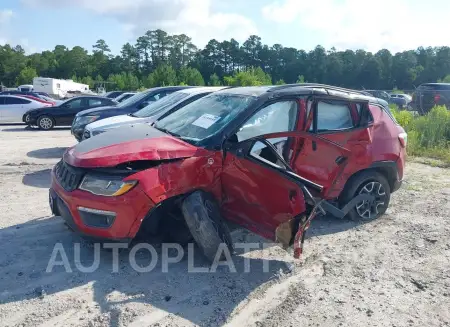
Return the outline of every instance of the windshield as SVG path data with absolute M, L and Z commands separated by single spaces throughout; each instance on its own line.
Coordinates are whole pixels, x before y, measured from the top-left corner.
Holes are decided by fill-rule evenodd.
M 130 105 L 142 99 L 148 95 L 148 92 L 140 92 L 118 104 L 117 107 L 122 108 Z
M 163 114 L 166 110 L 171 108 L 183 99 L 187 98 L 189 95 L 188 93 L 180 92 L 175 92 L 157 101 L 149 104 L 149 105 L 138 111 L 133 114 L 133 116 L 140 118 L 148 117 Z
M 241 112 L 257 99 L 252 96 L 248 96 L 229 94 L 211 94 L 185 106 L 177 111 L 162 119 L 154 125 L 156 128 L 177 136 L 197 141 L 213 135 L 221 130 Z

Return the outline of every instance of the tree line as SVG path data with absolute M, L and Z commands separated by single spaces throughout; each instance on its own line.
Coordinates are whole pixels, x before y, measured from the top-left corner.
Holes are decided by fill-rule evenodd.
M 70 79 L 87 84 L 92 88 L 99 82 L 108 82 L 109 88 L 128 90 L 166 85 L 246 85 L 279 84 L 301 82 L 316 82 L 357 89 L 412 89 L 422 83 L 442 81 L 450 82 L 450 46 L 420 48 L 392 54 L 387 48 L 374 53 L 361 50 L 338 51 L 333 48 L 328 50 L 319 45 L 310 51 L 301 50 L 276 44 L 271 46 L 264 44 L 259 36 L 251 35 L 242 45 L 234 39 L 220 42 L 212 38 L 202 50 L 196 47 L 188 35 L 170 35 L 161 29 L 148 31 L 133 44 L 127 43 L 122 46 L 120 54 L 114 55 L 104 40 L 98 40 L 90 52 L 79 45 L 70 49 L 63 45 L 58 45 L 52 50 L 27 55 L 22 47 L 8 45 L 0 46 L 0 84 L 9 87 L 31 83 L 32 79 L 37 76 Z

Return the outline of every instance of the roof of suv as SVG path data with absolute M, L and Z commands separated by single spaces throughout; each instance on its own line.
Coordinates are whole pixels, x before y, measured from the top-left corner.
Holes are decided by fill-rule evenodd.
M 386 106 L 387 102 L 381 99 L 376 98 L 372 96 L 369 96 L 367 92 L 321 84 L 309 83 L 305 83 L 301 84 L 289 84 L 277 86 L 263 86 L 230 88 L 218 92 L 243 95 L 258 96 L 267 93 L 267 94 L 280 95 L 294 94 L 301 95 L 329 95 L 351 100 L 358 100 L 376 103 Z
M 224 86 L 218 86 L 216 87 L 195 87 L 184 89 L 182 89 L 176 92 L 180 92 L 192 95 L 198 94 L 206 92 L 214 92 L 222 90 L 228 87 Z

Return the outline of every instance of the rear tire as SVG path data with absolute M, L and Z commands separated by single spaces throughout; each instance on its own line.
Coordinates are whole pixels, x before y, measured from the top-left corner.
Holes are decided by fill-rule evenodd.
M 210 262 L 214 261 L 218 249 L 221 243 L 225 243 L 231 253 L 233 253 L 233 246 L 230 233 L 228 227 L 221 217 L 219 207 L 212 195 L 202 191 L 196 191 L 187 197 L 183 202 L 181 208 L 188 227 L 194 239 L 204 255 Z
M 37 124 L 40 130 L 50 130 L 54 128 L 55 124 L 54 119 L 46 115 L 43 115 L 38 118 Z
M 371 221 L 377 219 L 385 213 L 389 205 L 391 192 L 389 183 L 386 178 L 382 174 L 375 171 L 366 171 L 361 173 L 351 180 L 344 190 L 340 199 L 340 206 L 343 207 L 355 197 L 360 194 L 370 194 L 375 196 L 375 200 L 371 203 L 364 201 L 356 205 L 347 215 L 348 218 L 355 221 Z

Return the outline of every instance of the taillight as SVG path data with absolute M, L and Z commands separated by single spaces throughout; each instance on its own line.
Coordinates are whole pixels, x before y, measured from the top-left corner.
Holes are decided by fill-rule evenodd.
M 400 143 L 403 148 L 406 148 L 407 144 L 407 133 L 405 132 L 401 133 L 398 136 Z
M 437 103 L 438 103 L 440 99 L 440 95 L 438 94 L 437 93 L 434 97 L 434 102 Z

